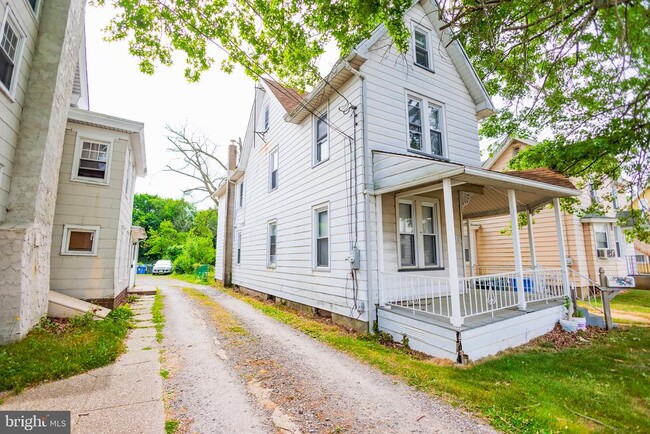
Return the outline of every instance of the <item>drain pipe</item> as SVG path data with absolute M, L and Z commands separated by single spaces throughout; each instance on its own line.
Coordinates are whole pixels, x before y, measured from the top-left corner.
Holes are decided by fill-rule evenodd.
M 366 283 L 368 322 L 369 332 L 373 333 L 374 323 L 377 319 L 377 313 L 375 307 L 371 266 L 373 265 L 372 252 L 370 240 L 371 236 L 370 219 L 370 204 L 369 196 L 372 189 L 372 162 L 368 144 L 367 123 L 367 89 L 364 75 L 345 61 L 345 68 L 361 80 L 362 133 L 362 157 L 363 163 L 362 167 L 364 204 L 364 222 L 366 254 L 365 260 L 366 266 Z

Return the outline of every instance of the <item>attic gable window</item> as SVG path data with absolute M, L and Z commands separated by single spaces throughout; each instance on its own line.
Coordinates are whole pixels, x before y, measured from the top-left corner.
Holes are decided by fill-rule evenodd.
M 17 67 L 22 45 L 24 39 L 15 20 L 11 11 L 7 9 L 4 20 L 0 24 L 0 87 L 7 91 L 12 98 L 14 96 L 15 84 L 17 75 Z
M 430 44 L 429 32 L 421 28 L 416 28 L 413 30 L 414 60 L 415 64 L 422 67 L 427 69 L 431 69 L 430 50 L 429 44 Z

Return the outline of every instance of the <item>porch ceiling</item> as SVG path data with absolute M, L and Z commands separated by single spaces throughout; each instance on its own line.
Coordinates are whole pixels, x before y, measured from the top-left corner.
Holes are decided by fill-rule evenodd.
M 426 195 L 442 188 L 442 179 L 450 178 L 455 189 L 470 193 L 463 201 L 463 218 L 476 218 L 494 215 L 508 214 L 509 210 L 507 191 L 511 189 L 516 191 L 518 211 L 533 210 L 550 203 L 555 197 L 566 197 L 580 194 L 566 177 L 547 169 L 535 169 L 530 171 L 506 172 L 499 172 L 417 156 L 373 151 L 373 161 L 375 194 L 389 193 Z

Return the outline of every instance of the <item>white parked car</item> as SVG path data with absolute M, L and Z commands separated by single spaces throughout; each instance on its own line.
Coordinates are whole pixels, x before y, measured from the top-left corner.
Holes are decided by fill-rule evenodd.
M 172 263 L 170 260 L 160 260 L 155 263 L 155 264 L 152 270 L 152 274 L 169 274 L 171 273 L 173 268 Z

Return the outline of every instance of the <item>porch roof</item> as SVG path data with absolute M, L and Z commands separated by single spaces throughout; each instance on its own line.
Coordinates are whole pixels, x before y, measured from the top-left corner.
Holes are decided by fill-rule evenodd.
M 574 196 L 581 194 L 566 177 L 549 169 L 543 168 L 523 171 L 498 172 L 446 161 L 441 161 L 431 157 L 400 154 L 381 151 L 373 151 L 374 194 L 397 193 L 408 193 L 424 195 L 429 192 L 440 189 L 442 180 L 449 177 L 452 181 L 452 185 L 461 191 L 469 193 L 463 205 L 463 216 L 468 219 L 509 213 L 507 190 L 512 189 L 516 191 L 518 211 L 533 210 L 548 204 L 553 198 Z

